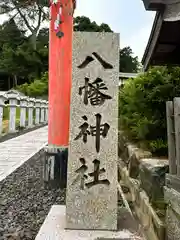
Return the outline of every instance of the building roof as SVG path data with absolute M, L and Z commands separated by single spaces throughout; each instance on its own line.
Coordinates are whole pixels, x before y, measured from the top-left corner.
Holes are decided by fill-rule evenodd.
M 143 56 L 142 61 L 145 70 L 147 69 L 149 65 L 161 65 L 167 63 L 169 63 L 180 64 L 179 58 L 175 55 L 179 54 L 180 46 L 180 35 L 179 31 L 180 25 L 180 0 L 164 0 L 166 4 L 165 7 L 160 10 L 156 12 L 156 14 L 152 28 L 148 43 Z
M 136 78 L 138 74 L 139 73 L 128 73 L 120 72 L 119 75 L 120 78 Z
M 156 12 L 155 18 L 153 24 L 150 35 L 146 48 L 144 54 L 142 58 L 142 63 L 144 66 L 145 69 L 147 64 L 146 62 L 148 62 L 150 56 L 147 55 L 151 55 L 152 52 L 154 48 L 157 41 L 157 39 L 159 35 L 160 29 L 162 25 L 162 19 L 161 14 L 160 12 Z

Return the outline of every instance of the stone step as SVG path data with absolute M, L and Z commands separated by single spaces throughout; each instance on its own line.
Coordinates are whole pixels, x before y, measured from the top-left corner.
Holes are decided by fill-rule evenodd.
M 119 218 L 118 222 L 120 227 L 118 231 L 103 231 L 83 230 L 74 230 L 66 229 L 66 206 L 62 205 L 53 205 L 40 230 L 38 234 L 35 239 L 36 240 L 91 240 L 109 240 L 113 239 L 120 240 L 143 240 L 143 238 L 139 236 L 138 232 L 134 230 L 134 222 L 127 211 L 124 211 L 124 212 Z M 125 226 L 124 222 L 127 225 L 131 225 L 129 226 Z

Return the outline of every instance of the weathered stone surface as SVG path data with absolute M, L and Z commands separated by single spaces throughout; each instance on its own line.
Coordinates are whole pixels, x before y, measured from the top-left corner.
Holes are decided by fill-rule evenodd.
M 170 240 L 180 240 L 180 193 L 173 189 L 172 188 L 164 187 L 164 194 L 165 200 L 167 204 L 166 218 L 167 234 L 167 239 Z
M 164 240 L 165 238 L 165 227 L 163 222 L 158 216 L 155 211 L 152 207 L 148 197 L 146 193 L 143 189 L 140 188 L 140 184 L 138 180 L 129 177 L 128 172 L 126 167 L 121 167 L 123 166 L 119 165 L 119 170 L 121 177 L 121 181 L 123 181 L 130 190 L 131 199 L 133 203 L 134 210 L 143 228 L 145 235 L 146 236 L 148 240 Z
M 180 193 L 173 189 L 172 188 L 164 187 L 164 197 L 167 204 L 167 205 L 173 209 L 174 209 L 174 210 L 180 217 Z
M 94 229 L 117 230 L 117 152 L 118 134 L 118 98 L 119 44 L 119 34 L 109 33 L 97 33 L 77 32 L 74 34 L 73 51 L 73 74 L 72 89 L 71 110 L 70 141 L 68 167 L 67 202 L 66 220 L 67 228 L 74 229 Z M 95 88 L 99 87 L 99 91 L 111 97 L 99 106 L 90 105 L 96 101 L 90 97 Z M 89 98 L 84 99 L 84 88 L 78 89 L 85 85 L 85 78 L 89 78 L 89 83 L 93 83 L 98 77 L 104 81 L 91 85 L 91 91 L 88 92 Z M 114 69 L 104 69 L 100 62 L 96 58 L 96 52 L 105 61 L 112 65 Z M 95 139 L 98 139 L 98 131 L 95 133 L 92 127 L 97 126 L 98 129 L 98 116 L 101 121 L 100 149 Z M 94 186 L 86 185 L 94 181 L 98 182 L 91 173 L 96 170 L 97 174 L 100 169 L 99 180 L 107 180 L 101 184 L 95 184 Z M 87 143 L 83 142 L 83 136 L 77 137 L 84 125 L 84 132 L 87 133 Z M 86 66 L 81 65 L 88 56 L 91 62 Z M 109 126 L 105 135 L 101 135 L 105 127 Z M 79 64 L 82 67 L 78 68 Z
M 130 177 L 134 178 L 138 178 L 139 174 L 139 167 L 141 160 L 142 159 L 146 158 L 150 158 L 152 157 L 152 153 L 148 151 L 143 150 L 135 145 L 129 142 L 124 132 L 125 131 L 119 131 L 118 138 L 118 155 L 122 160 L 128 167 Z
M 168 160 L 152 159 L 144 159 L 141 161 L 140 168 L 140 176 L 141 186 L 146 192 L 150 199 L 151 203 L 156 204 L 162 203 L 164 198 L 163 187 L 165 184 L 165 174 L 168 173 L 169 169 Z M 161 207 L 164 208 L 164 205 Z M 158 207 L 160 207 L 159 204 Z
M 129 168 L 129 173 L 130 177 L 134 178 L 138 178 L 139 176 L 139 167 L 142 159 L 144 158 L 148 158 L 152 157 L 152 155 L 149 151 L 145 151 L 139 148 L 135 145 L 130 144 L 128 145 L 129 161 L 129 165 L 128 170 Z
M 178 176 L 169 174 L 166 174 L 166 186 L 170 188 L 172 188 L 179 192 L 180 192 L 180 178 Z
M 118 156 L 127 164 L 128 164 L 129 158 L 127 146 L 128 145 L 128 141 L 123 131 L 119 131 L 118 134 Z
M 119 131 L 118 138 L 118 155 L 126 165 L 127 166 L 128 166 L 130 177 L 134 178 L 138 178 L 139 174 L 139 166 L 142 158 L 150 158 L 152 157 L 152 153 L 148 151 L 146 151 L 129 142 L 127 137 L 124 131 Z
M 171 208 L 168 208 L 166 214 L 166 228 L 167 236 L 167 240 L 180 240 L 180 215 L 178 219 L 177 216 L 174 212 L 173 212 Z
M 123 214 L 120 215 L 118 221 L 119 226 L 120 224 L 120 230 L 118 227 L 118 231 L 100 231 L 86 230 L 88 231 L 80 230 L 71 230 L 65 229 L 65 219 L 66 207 L 61 205 L 53 205 L 39 232 L 35 240 L 91 240 L 144 240 L 144 238 L 138 228 L 138 223 L 134 220 L 136 219 L 132 219 L 132 216 L 129 216 L 128 212 L 124 210 Z

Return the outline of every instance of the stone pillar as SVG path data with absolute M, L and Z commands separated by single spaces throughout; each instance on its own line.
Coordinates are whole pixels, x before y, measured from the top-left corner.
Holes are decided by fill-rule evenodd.
M 16 115 L 17 101 L 19 100 L 19 96 L 18 92 L 17 92 L 13 90 L 11 92 L 10 90 L 7 94 L 9 101 L 9 109 L 10 107 L 9 112 L 9 132 L 11 133 L 16 131 Z
M 4 94 L 0 94 L 0 136 L 2 134 L 3 126 L 3 109 L 5 105 L 4 103 L 6 99 L 7 100 L 6 96 Z
M 28 99 L 27 97 L 21 97 L 20 100 L 20 127 L 25 128 L 26 126 L 26 111 L 27 107 Z
M 36 98 L 35 107 L 35 125 L 39 125 L 40 123 L 40 111 L 41 101 L 43 100 L 37 99 Z
M 48 122 L 48 101 L 46 101 L 46 105 L 47 103 L 45 110 L 45 122 Z
M 86 32 L 75 32 L 73 39 L 73 75 L 71 95 L 71 117 L 68 167 L 66 203 L 66 229 L 113 230 L 117 230 L 117 163 L 118 157 L 117 153 L 118 137 L 118 108 L 119 76 L 119 34 L 114 33 Z
M 29 98 L 28 111 L 28 126 L 29 128 L 33 127 L 33 115 L 34 105 L 35 99 L 33 98 Z
M 44 101 L 44 123 L 48 122 L 47 121 L 46 119 L 46 115 L 47 101 L 46 100 L 42 100 Z
M 45 120 L 45 101 L 43 100 L 41 100 L 41 114 L 40 123 L 43 124 Z

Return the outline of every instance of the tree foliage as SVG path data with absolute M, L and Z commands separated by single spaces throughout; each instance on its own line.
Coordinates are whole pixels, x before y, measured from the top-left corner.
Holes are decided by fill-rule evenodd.
M 33 96 L 40 94 L 39 86 L 42 86 L 42 94 L 47 94 L 47 88 L 44 88 L 39 81 L 45 82 L 47 86 L 47 81 L 44 76 L 48 76 L 45 72 L 48 72 L 48 56 L 49 32 L 49 28 L 41 28 L 38 33 L 36 39 L 36 46 L 35 49 L 30 39 L 26 36 L 26 31 L 18 25 L 17 19 L 14 17 L 0 26 L 0 88 L 3 90 L 7 90 L 18 85 L 23 85 L 21 89 L 23 92 Z M 83 16 L 81 17 L 76 17 L 74 20 L 74 31 L 84 31 L 113 32 L 107 24 L 103 23 L 99 25 L 94 22 L 91 22 L 89 18 Z M 22 8 L 26 8 L 27 1 L 20 0 L 16 2 L 18 2 Z M 33 89 L 37 86 L 38 90 L 33 93 Z M 31 2 L 33 7 L 34 2 L 37 3 L 37 0 Z M 14 0 L 9 0 L 10 3 Z M 11 11 L 8 8 L 7 11 Z
M 131 48 L 129 47 L 124 47 L 124 48 L 120 50 L 120 72 L 133 73 L 134 73 L 138 72 L 140 65 L 139 67 L 138 57 L 133 57 L 133 53 Z
M 91 22 L 91 20 L 87 17 L 83 16 L 79 16 L 75 18 L 74 19 L 74 31 L 80 31 L 84 32 L 82 31 L 91 32 L 112 32 L 111 28 L 107 25 L 108 24 L 103 23 L 100 25 L 98 25 L 95 21 Z
M 17 91 L 18 89 L 19 91 L 24 93 L 25 95 L 33 97 L 39 97 L 41 96 L 42 98 L 42 95 L 47 96 L 48 94 L 48 74 L 49 73 L 45 72 L 40 79 L 36 79 L 30 84 L 25 83 L 17 87 Z
M 0 9 L 1 14 L 8 15 L 10 20 L 13 19 L 16 23 L 19 29 L 30 33 L 30 39 L 34 50 L 35 48 L 36 50 L 36 41 L 41 25 L 44 21 L 48 19 L 48 13 L 47 9 L 45 9 L 46 4 L 47 6 L 47 1 L 43 0 L 42 1 L 36 0 L 31 1 L 29 0 L 3 0 L 0 4 Z
M 146 143 L 147 146 L 154 152 L 158 152 L 162 154 L 167 154 L 166 115 L 166 101 L 173 100 L 174 97 L 180 96 L 180 67 L 175 67 L 171 68 L 165 67 L 154 67 L 147 72 L 138 76 L 137 78 L 126 81 L 124 86 L 120 93 L 119 102 L 120 124 L 121 128 L 123 126 L 130 134 L 132 138 Z
M 24 32 L 19 30 L 14 20 L 12 18 L 11 21 L 3 24 L 0 28 L 0 82 L 2 86 L 4 84 L 3 89 L 8 89 L 17 85 L 17 84 L 21 84 L 25 82 L 29 83 L 35 78 L 40 77 L 43 72 L 47 71 L 48 67 L 48 48 L 41 42 L 37 41 L 38 48 L 35 51 L 29 40 L 24 34 Z M 41 33 L 39 33 L 39 37 L 41 37 Z

